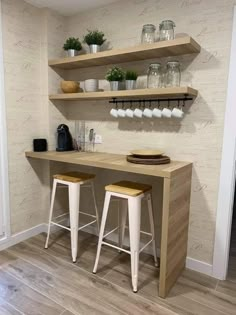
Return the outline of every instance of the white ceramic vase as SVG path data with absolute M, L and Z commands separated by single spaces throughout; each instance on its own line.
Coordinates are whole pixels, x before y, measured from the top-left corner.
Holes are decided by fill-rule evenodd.
M 73 57 L 79 55 L 79 51 L 72 49 L 70 49 L 65 52 L 67 52 L 67 56 L 69 57 Z
M 126 80 L 125 82 L 126 90 L 131 90 L 136 89 L 136 80 Z
M 115 91 L 119 90 L 120 82 L 118 81 L 110 81 L 110 87 L 111 91 Z
M 92 44 L 94 45 L 89 45 L 90 54 L 91 53 L 95 53 L 100 52 L 101 48 L 101 46 L 100 45 Z
M 84 88 L 85 92 L 94 92 L 98 91 L 98 80 L 96 79 L 88 79 L 84 81 Z

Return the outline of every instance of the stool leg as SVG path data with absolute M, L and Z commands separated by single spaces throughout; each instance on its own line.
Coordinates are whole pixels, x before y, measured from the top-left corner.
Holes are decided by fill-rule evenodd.
M 152 236 L 152 240 L 153 252 L 155 266 L 158 267 L 157 253 L 156 248 L 155 236 L 154 221 L 153 210 L 152 203 L 151 194 L 148 194 L 147 197 L 148 210 L 149 214 L 150 226 Z
M 100 230 L 99 223 L 99 217 L 97 204 L 95 195 L 94 184 L 95 183 L 91 182 L 91 187 L 93 199 L 94 204 L 95 212 L 97 222 L 97 226 L 98 236 L 99 234 L 99 228 Z
M 140 235 L 140 227 L 141 205 L 141 198 L 139 197 L 129 197 L 128 202 L 129 224 L 130 241 L 131 261 L 131 268 L 132 280 L 133 292 L 137 292 L 138 283 L 138 279 L 139 257 Z
M 127 199 L 122 199 L 120 200 L 121 208 L 119 208 L 119 247 L 122 248 L 123 248 L 123 244 L 125 232 L 125 228 L 127 216 L 128 203 Z
M 45 244 L 45 249 L 49 248 L 48 247 L 49 238 L 50 234 L 51 224 L 53 212 L 54 203 L 55 199 L 56 190 L 57 184 L 57 182 L 54 178 L 53 183 L 53 185 L 51 198 L 50 211 L 49 216 L 48 229 L 47 236 Z
M 70 221 L 71 241 L 71 246 L 72 258 L 73 262 L 76 262 L 77 257 L 78 245 L 78 235 L 79 215 L 79 211 L 80 191 L 80 185 L 77 183 L 70 183 L 69 186 L 69 209 Z
M 103 238 L 105 227 L 107 217 L 109 206 L 111 195 L 109 192 L 106 192 L 104 204 L 102 216 L 101 225 L 99 235 L 99 239 L 98 244 L 96 257 L 94 266 L 93 271 L 93 273 L 96 273 L 98 265 L 98 263 L 100 255 Z

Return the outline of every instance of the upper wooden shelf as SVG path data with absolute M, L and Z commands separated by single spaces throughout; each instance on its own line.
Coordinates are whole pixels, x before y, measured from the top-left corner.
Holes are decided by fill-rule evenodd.
M 72 100 L 70 101 L 77 100 L 97 100 L 117 98 L 132 98 L 147 97 L 151 98 L 156 97 L 165 97 L 169 98 L 186 96 L 195 97 L 197 96 L 198 92 L 197 90 L 190 87 L 175 87 L 173 88 L 168 88 L 146 89 L 124 90 L 114 91 L 92 92 L 73 93 L 67 94 L 60 94 L 50 95 L 49 98 L 51 100 Z
M 128 62 L 150 59 L 162 57 L 175 56 L 195 53 L 199 53 L 201 49 L 200 45 L 190 36 L 184 36 L 186 37 L 177 38 L 173 40 L 157 42 L 153 44 L 144 44 L 128 48 L 120 49 L 116 49 L 104 51 L 94 54 L 86 54 L 77 56 L 51 60 L 49 62 L 49 66 L 64 69 L 72 69 L 89 67 Z

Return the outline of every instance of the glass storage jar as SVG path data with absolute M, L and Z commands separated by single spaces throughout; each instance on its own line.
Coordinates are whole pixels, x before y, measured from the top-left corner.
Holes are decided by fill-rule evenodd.
M 149 65 L 147 80 L 147 88 L 158 88 L 162 86 L 162 73 L 161 64 L 159 63 L 153 63 Z
M 159 26 L 159 33 L 160 41 L 169 40 L 171 40 L 175 38 L 174 31 L 175 23 L 173 21 L 169 20 L 163 20 Z
M 143 25 L 142 33 L 141 38 L 141 43 L 154 43 L 155 41 L 155 35 L 156 27 L 152 24 L 145 24 L 147 25 Z
M 180 86 L 181 74 L 180 67 L 180 63 L 177 61 L 169 61 L 171 62 L 167 62 L 166 68 L 167 66 L 166 73 L 166 86 L 169 87 L 176 87 Z

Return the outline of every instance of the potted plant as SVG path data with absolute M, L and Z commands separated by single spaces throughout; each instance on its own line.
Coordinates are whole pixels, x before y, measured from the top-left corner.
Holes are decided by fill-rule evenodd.
M 89 30 L 88 29 L 88 34 L 84 36 L 83 42 L 88 44 L 90 51 L 90 53 L 96 53 L 100 51 L 101 46 L 106 40 L 104 37 L 104 33 L 100 31 L 96 30 L 93 31 Z
M 82 46 L 78 38 L 71 37 L 67 39 L 63 47 L 66 52 L 68 57 L 72 57 L 77 56 L 79 52 L 82 48 Z
M 128 71 L 130 70 L 126 71 L 125 76 L 125 80 L 126 90 L 131 90 L 136 88 L 136 82 L 138 75 L 135 71 Z
M 124 71 L 120 68 L 116 66 L 115 66 L 108 70 L 108 71 L 105 77 L 107 81 L 111 82 L 110 83 L 110 86 L 112 91 L 116 91 L 119 90 L 119 83 L 124 80 L 125 75 Z

